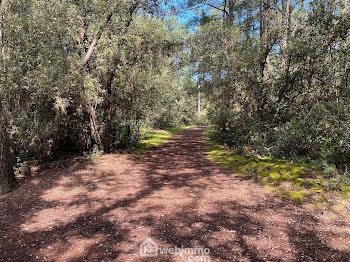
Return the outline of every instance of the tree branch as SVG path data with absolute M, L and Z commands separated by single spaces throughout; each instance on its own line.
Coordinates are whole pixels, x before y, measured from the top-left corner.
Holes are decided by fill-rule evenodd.
M 91 57 L 94 51 L 96 45 L 100 38 L 101 38 L 102 34 L 107 26 L 110 22 L 113 16 L 116 12 L 120 5 L 120 1 L 118 0 L 115 4 L 115 5 L 113 9 L 107 16 L 104 22 L 100 27 L 98 31 L 85 56 L 81 63 L 81 66 L 84 67 L 87 63 Z
M 224 9 L 222 9 L 211 4 L 207 3 L 205 4 L 213 8 L 222 12 L 223 12 L 228 15 L 228 12 Z

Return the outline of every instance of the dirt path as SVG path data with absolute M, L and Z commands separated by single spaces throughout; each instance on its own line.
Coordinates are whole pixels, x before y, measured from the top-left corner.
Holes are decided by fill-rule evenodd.
M 104 155 L 93 164 L 86 165 L 70 163 L 64 168 L 52 168 L 42 172 L 22 183 L 21 188 L 5 196 L 0 196 L 0 261 L 143 261 L 323 261 L 350 261 L 350 227 L 344 220 L 329 212 L 316 211 L 307 207 L 297 206 L 269 195 L 258 185 L 222 170 L 206 158 L 206 149 L 201 140 L 202 128 L 191 128 L 176 136 L 172 141 L 157 149 L 152 150 L 140 159 L 134 161 L 123 155 Z M 195 255 L 184 252 L 180 255 L 163 255 L 158 253 L 158 257 L 144 257 L 140 255 L 140 244 L 149 236 L 160 248 L 208 248 L 211 254 Z

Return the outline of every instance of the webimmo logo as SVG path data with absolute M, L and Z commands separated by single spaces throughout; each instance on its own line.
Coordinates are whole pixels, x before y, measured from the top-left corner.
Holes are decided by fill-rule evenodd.
M 147 239 L 140 244 L 140 257 L 156 257 L 160 255 L 175 255 L 187 258 L 189 262 L 210 262 L 211 260 L 209 255 L 210 253 L 210 248 L 198 247 L 187 248 L 183 247 L 170 247 L 158 246 L 156 242 L 152 240 L 149 236 Z
M 157 257 L 158 255 L 158 247 L 157 243 L 155 243 L 149 236 L 146 240 L 141 243 L 140 248 L 140 256 L 143 257 Z

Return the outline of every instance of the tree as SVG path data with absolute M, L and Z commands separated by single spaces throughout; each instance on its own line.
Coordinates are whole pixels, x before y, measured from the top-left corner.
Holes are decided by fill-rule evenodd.
M 10 146 L 4 122 L 3 112 L 2 107 L 2 97 L 0 94 L 0 155 L 0 194 L 6 193 L 12 190 L 18 186 L 15 176 L 11 159 L 10 150 Z M 7 10 L 8 6 L 7 5 L 6 0 L 0 0 L 0 62 L 4 62 L 3 55 L 4 57 L 3 44 L 3 24 L 5 20 L 5 9 Z
M 260 62 L 260 70 L 261 78 L 265 80 L 267 80 L 268 76 L 269 64 L 269 54 L 272 46 L 271 39 L 271 5 L 270 0 L 262 0 L 261 3 L 261 12 L 260 17 L 261 15 L 260 28 L 261 55 Z
M 207 23 L 200 25 L 193 36 L 192 53 L 194 74 L 205 76 L 202 92 L 210 103 L 210 121 L 214 127 L 213 138 L 240 149 L 244 146 L 249 146 L 259 153 L 282 157 L 302 156 L 312 159 L 320 159 L 339 166 L 349 165 L 350 139 L 349 94 L 350 51 L 349 47 L 350 39 L 349 33 L 350 26 L 349 1 L 316 0 L 312 1 L 270 0 L 242 0 L 235 8 L 235 18 L 231 27 L 224 27 L 218 22 L 221 16 L 216 15 L 217 20 L 213 19 Z M 217 14 L 214 9 L 208 16 Z
M 2 89 L 4 114 L 10 120 L 7 129 L 13 153 L 20 162 L 32 158 L 44 161 L 69 153 L 81 153 L 95 149 L 107 152 L 135 143 L 140 137 L 141 126 L 182 124 L 183 119 L 188 119 L 187 107 L 183 106 L 185 99 L 177 99 L 184 93 L 177 70 L 181 70 L 180 60 L 186 33 L 174 20 L 170 22 L 154 12 L 158 1 L 101 1 L 77 1 L 33 0 L 23 1 L 13 0 L 12 10 L 4 27 L 4 59 L 0 69 L 0 87 L 7 87 Z M 172 112 L 163 111 L 164 107 Z M 86 62 L 82 63 L 84 56 Z
M 3 122 L 1 119 L 0 124 L 0 194 L 6 193 L 14 189 L 18 186 L 14 173 L 13 166 L 11 159 L 10 151 L 10 147 L 6 130 L 5 125 L 4 127 Z

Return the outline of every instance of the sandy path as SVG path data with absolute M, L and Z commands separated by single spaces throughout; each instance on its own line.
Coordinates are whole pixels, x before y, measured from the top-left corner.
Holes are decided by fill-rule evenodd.
M 332 212 L 323 212 L 290 203 L 268 194 L 258 185 L 246 179 L 224 171 L 206 158 L 206 149 L 201 140 L 202 128 L 197 127 L 184 131 L 162 147 L 152 150 L 137 160 L 131 160 L 125 155 L 103 155 L 93 164 L 88 165 L 69 163 L 64 167 L 48 169 L 23 182 L 19 189 L 7 195 L 0 197 L 0 261 L 160 261 L 350 261 L 350 225 Z M 166 255 L 158 254 L 166 248 L 206 248 L 211 251 L 209 255 L 176 254 Z M 140 244 L 149 237 L 159 246 L 157 257 L 144 257 L 140 255 Z M 151 248 L 153 243 L 149 242 Z

